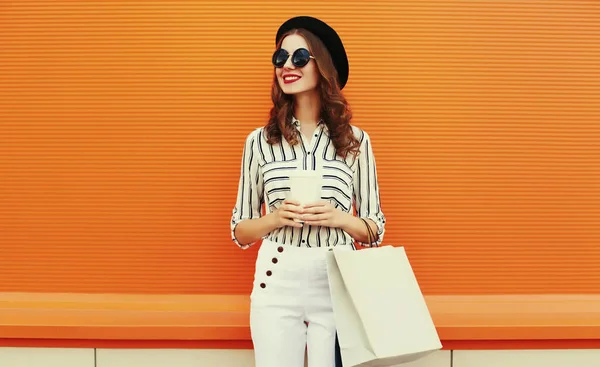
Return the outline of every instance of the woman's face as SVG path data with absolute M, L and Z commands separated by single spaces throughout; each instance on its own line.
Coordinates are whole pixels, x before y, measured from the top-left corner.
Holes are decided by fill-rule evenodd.
M 319 75 L 315 61 L 312 59 L 303 67 L 297 67 L 293 65 L 291 56 L 295 50 L 302 48 L 309 49 L 307 42 L 301 35 L 294 34 L 286 37 L 282 43 L 281 48 L 287 51 L 290 56 L 283 67 L 275 69 L 278 82 L 280 87 L 285 94 L 297 94 L 313 90 L 318 86 Z

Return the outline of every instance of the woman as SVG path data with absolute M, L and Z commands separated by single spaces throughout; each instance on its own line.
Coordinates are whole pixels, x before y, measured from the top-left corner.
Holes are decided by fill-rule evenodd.
M 232 238 L 243 250 L 263 239 L 256 262 L 255 278 L 251 298 L 250 324 L 255 353 L 256 367 L 303 367 L 306 348 L 309 367 L 334 367 L 336 333 L 327 277 L 325 254 L 334 248 L 354 250 L 354 240 L 365 246 L 378 246 L 384 235 L 385 217 L 381 211 L 375 162 L 369 137 L 364 131 L 350 124 L 351 114 L 347 103 L 341 92 L 347 81 L 349 68 L 343 44 L 335 31 L 322 21 L 311 17 L 295 17 L 282 24 L 276 35 L 276 50 L 272 58 L 275 69 L 272 90 L 273 105 L 268 123 L 250 133 L 245 141 L 238 195 L 231 222 Z M 290 177 L 297 172 L 313 174 L 321 183 L 321 200 L 303 205 L 290 196 Z M 352 204 L 356 208 L 357 216 L 352 215 Z M 264 203 L 267 215 L 260 212 Z

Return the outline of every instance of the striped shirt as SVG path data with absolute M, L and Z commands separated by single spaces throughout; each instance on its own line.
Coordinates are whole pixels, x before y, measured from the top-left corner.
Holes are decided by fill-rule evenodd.
M 381 245 L 385 229 L 385 217 L 381 209 L 376 167 L 370 140 L 366 132 L 352 125 L 352 129 L 360 144 L 360 154 L 355 157 L 351 154 L 345 159 L 337 155 L 326 125 L 320 123 L 309 141 L 301 134 L 301 143 L 291 147 L 284 138 L 280 144 L 268 145 L 263 127 L 255 129 L 247 137 L 244 145 L 237 197 L 231 220 L 231 233 L 233 241 L 243 249 L 247 249 L 255 243 L 243 244 L 236 239 L 234 229 L 241 221 L 261 217 L 263 204 L 268 214 L 275 211 L 290 194 L 289 176 L 295 170 L 316 170 L 318 166 L 323 176 L 321 198 L 328 201 L 337 208 L 350 213 L 354 206 L 359 217 L 373 220 L 377 226 L 378 239 L 372 243 L 358 243 L 368 247 Z M 319 226 L 305 225 L 301 228 L 285 226 L 268 233 L 264 238 L 282 244 L 301 247 L 318 247 L 355 246 L 352 237 L 341 229 Z M 293 122 L 299 129 L 299 121 L 294 118 Z

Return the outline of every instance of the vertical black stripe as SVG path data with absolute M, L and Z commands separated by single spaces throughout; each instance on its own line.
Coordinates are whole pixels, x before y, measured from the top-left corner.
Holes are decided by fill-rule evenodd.
M 251 183 L 249 186 L 248 203 L 249 201 L 249 218 L 252 219 L 254 218 L 253 195 L 253 187 Z M 254 141 L 253 139 L 251 145 L 250 149 L 249 166 L 249 176 L 251 173 L 253 168 L 254 160 Z M 250 176 L 249 179 L 250 183 L 252 182 L 252 178 Z
M 300 147 L 302 151 L 303 155 L 303 170 L 307 170 L 307 153 L 303 140 L 301 140 L 301 144 Z
M 280 148 L 283 162 L 284 161 L 286 161 L 286 157 L 285 152 L 283 141 L 279 144 Z
M 259 216 L 261 215 L 262 207 L 263 204 L 265 203 L 264 186 L 261 180 L 262 177 L 260 168 L 261 167 L 256 167 L 255 180 L 255 186 L 257 190 L 257 194 L 259 195 L 258 206 Z M 258 162 L 253 162 L 258 166 L 259 164 Z
M 312 150 L 312 169 L 315 170 L 316 170 L 316 152 L 318 148 L 322 138 L 323 131 L 322 128 L 318 136 L 319 137 L 316 137 L 317 140 L 315 141 L 314 146 Z M 315 139 L 314 136 L 313 139 Z
M 266 161 L 263 148 L 262 145 L 262 134 L 259 134 L 258 144 L 260 155 L 261 153 L 262 162 L 266 162 Z
M 246 156 L 248 152 L 247 151 L 248 147 L 246 146 L 243 153 L 242 162 L 243 165 L 241 174 L 240 203 L 239 202 L 240 207 L 239 209 L 240 213 L 240 217 L 244 218 L 244 197 L 246 182 L 246 169 L 250 170 L 250 168 L 246 163 Z M 250 144 L 251 146 L 252 144 L 252 140 Z
M 317 230 L 316 238 L 318 245 L 318 247 L 321 247 L 321 245 L 325 246 L 329 245 L 326 243 L 322 244 L 321 239 L 321 232 L 323 231 L 323 227 L 319 227 L 318 232 Z
M 356 172 L 357 178 L 357 187 L 355 188 L 356 192 L 356 203 L 357 213 L 359 217 L 363 214 L 361 213 L 362 209 L 362 193 L 361 166 L 359 161 Z
M 339 243 L 339 232 L 338 228 L 334 228 L 335 237 L 335 241 L 332 242 L 333 247 L 334 246 L 337 246 Z
M 363 216 L 364 210 L 362 205 L 363 199 L 362 189 L 363 187 L 362 173 L 363 169 L 360 158 L 359 156 L 358 162 L 356 174 L 357 174 L 357 183 L 358 189 L 357 200 L 358 204 L 357 213 L 359 217 Z M 365 133 L 361 130 L 360 144 L 362 147 L 362 144 L 365 138 Z M 361 154 L 365 153 L 361 151 L 360 154 Z
M 269 144 L 268 144 L 272 158 L 273 163 L 275 160 L 276 162 L 275 153 L 274 155 L 273 145 Z
M 367 182 L 366 188 L 367 194 L 367 212 L 367 216 L 371 213 L 370 209 L 371 201 L 371 189 L 370 184 L 371 168 L 369 163 L 370 159 L 369 154 L 369 141 L 367 141 L 365 145 L 366 160 Z
M 372 162 L 373 170 L 373 177 L 375 190 L 377 194 L 377 204 L 376 209 L 377 213 L 381 213 L 381 204 L 379 186 L 378 188 L 377 169 L 375 159 L 373 154 Z
M 327 153 L 329 149 L 331 140 L 328 136 L 327 138 L 327 141 L 324 146 L 322 157 L 324 161 L 327 159 Z
M 291 152 L 293 155 L 293 160 L 296 160 L 297 158 L 296 149 L 295 151 L 295 146 L 291 147 L 289 148 L 291 148 Z
M 239 202 L 239 206 L 238 210 L 240 214 L 240 218 L 243 218 L 244 214 L 244 206 L 245 182 L 245 178 L 246 174 L 245 170 L 247 169 L 245 166 L 245 162 L 246 152 L 244 151 L 242 160 L 244 163 L 243 172 L 242 170 L 241 179 L 240 191 L 239 196 L 240 194 Z
M 334 232 L 336 236 L 335 237 L 335 241 L 332 242 L 335 244 L 339 243 L 338 242 L 339 236 L 338 229 L 336 228 L 334 228 Z
M 363 131 L 361 131 L 361 136 L 359 140 L 359 143 L 361 146 L 365 138 L 365 132 Z

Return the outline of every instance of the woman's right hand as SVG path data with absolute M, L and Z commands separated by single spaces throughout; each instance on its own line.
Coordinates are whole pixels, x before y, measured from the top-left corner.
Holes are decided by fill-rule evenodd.
M 276 220 L 276 225 L 278 229 L 284 226 L 288 226 L 300 228 L 303 226 L 303 223 L 295 222 L 294 219 L 300 219 L 300 214 L 302 211 L 302 207 L 299 202 L 294 200 L 286 199 L 278 209 L 273 213 Z

